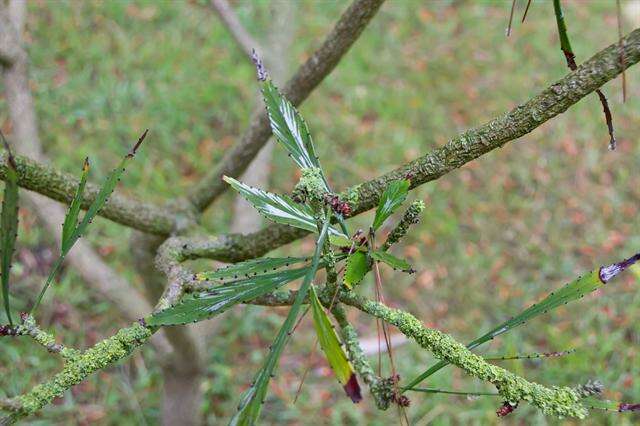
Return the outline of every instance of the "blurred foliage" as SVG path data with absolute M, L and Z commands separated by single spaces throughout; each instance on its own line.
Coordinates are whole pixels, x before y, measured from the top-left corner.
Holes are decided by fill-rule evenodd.
M 419 271 L 410 278 L 382 270 L 387 303 L 407 308 L 426 322 L 466 342 L 577 275 L 635 252 L 640 247 L 639 208 L 640 124 L 635 118 L 640 106 L 640 74 L 636 66 L 627 72 L 628 100 L 622 105 L 619 79 L 606 85 L 619 141 L 618 151 L 607 152 L 607 131 L 595 94 L 531 134 L 409 194 L 427 202 L 423 220 L 398 251 Z M 99 183 L 144 127 L 152 128 L 145 145 L 123 179 L 123 189 L 157 202 L 179 196 L 222 157 L 246 126 L 259 89 L 251 65 L 210 10 L 201 5 L 183 2 L 33 2 L 29 8 L 28 33 L 32 83 L 45 150 L 57 167 L 75 174 L 87 154 L 92 159 L 92 180 Z M 388 2 L 334 72 L 302 107 L 331 184 L 338 189 L 378 175 L 445 143 L 452 136 L 504 112 L 567 73 L 550 2 L 533 2 L 525 24 L 515 23 L 511 37 L 504 37 L 511 2 Z M 542 317 L 488 345 L 482 353 L 539 352 L 577 348 L 575 353 L 561 358 L 503 362 L 510 370 L 545 384 L 572 385 L 597 377 L 606 385 L 606 398 L 639 401 L 640 279 L 628 274 L 581 302 Z M 378 412 L 368 399 L 354 406 L 337 384 L 320 352 L 309 353 L 315 335 L 308 317 L 283 355 L 281 371 L 273 381 L 263 414 L 264 423 L 283 424 L 386 424 L 397 422 L 397 411 Z M 30 424 L 157 424 L 161 380 L 151 347 L 145 348 L 120 367 L 98 374 L 69 393 Z M 204 408 L 208 422 L 216 425 L 232 413 L 238 397 L 259 366 L 287 310 L 247 306 L 226 313 L 216 340 L 212 342 Z M 125 324 L 123 318 L 67 268 L 39 313 L 66 343 L 85 346 Z M 32 214 L 22 209 L 13 288 L 16 308 L 30 304 L 52 261 L 52 238 L 41 231 Z M 578 63 L 617 40 L 615 3 L 566 1 L 564 6 Z M 495 398 L 468 400 L 464 397 L 412 394 L 408 414 L 415 424 L 497 424 Z M 15 339 L 0 350 L 0 392 L 15 395 L 59 368 L 59 362 L 28 340 Z M 291 52 L 291 64 L 301 63 L 331 27 L 347 3 L 303 1 L 296 12 L 300 20 Z M 127 247 L 127 230 L 101 219 L 87 236 L 109 263 L 137 286 Z M 233 4 L 243 22 L 257 39 L 265 38 L 270 14 L 267 2 Z M 394 351 L 402 378 L 412 379 L 434 360 L 409 342 Z M 296 180 L 296 169 L 278 148 L 269 189 L 290 192 Z M 449 389 L 487 390 L 450 366 L 424 385 Z M 230 222 L 229 193 L 207 214 L 205 224 L 214 232 L 224 232 Z M 511 423 L 559 424 L 524 405 L 504 421 Z M 587 424 L 637 424 L 638 416 L 596 413 Z M 350 311 L 364 339 L 375 338 L 375 321 Z M 622 2 L 627 30 L 637 24 L 637 2 Z M 296 406 L 291 403 L 302 373 L 311 361 L 313 367 Z M 278 251 L 281 255 L 309 251 L 313 243 L 306 240 Z M 0 125 L 10 134 L 6 106 L 0 97 Z M 371 275 L 359 287 L 362 292 L 373 292 Z M 371 221 L 373 212 L 353 221 L 361 226 Z M 516 16 L 524 10 L 524 0 L 517 5 Z

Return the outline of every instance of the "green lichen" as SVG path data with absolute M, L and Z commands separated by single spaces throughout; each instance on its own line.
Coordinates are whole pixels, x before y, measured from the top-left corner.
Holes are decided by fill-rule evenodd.
M 63 370 L 47 382 L 36 386 L 28 393 L 16 398 L 21 408 L 12 416 L 14 421 L 20 418 L 31 414 L 39 410 L 74 385 L 83 381 L 91 374 L 108 366 L 113 363 L 126 357 L 137 347 L 144 343 L 152 334 L 151 330 L 135 322 L 132 326 L 119 330 L 115 335 L 100 342 L 84 352 L 69 360 Z
M 324 198 L 327 193 L 326 185 L 321 168 L 312 167 L 310 168 L 305 168 L 301 169 L 301 177 L 295 187 L 293 193 L 295 199 L 302 201 L 307 200 L 319 203 L 323 202 Z
M 412 338 L 422 347 L 429 350 L 438 358 L 446 361 L 457 366 L 472 376 L 491 383 L 495 386 L 506 401 L 513 403 L 521 401 L 526 401 L 540 408 L 544 414 L 551 415 L 561 418 L 567 417 L 584 418 L 588 414 L 587 408 L 580 403 L 580 394 L 570 387 L 546 387 L 539 384 L 530 382 L 500 367 L 488 363 L 481 357 L 471 352 L 462 344 L 458 342 L 450 336 L 437 330 L 424 327 L 422 323 L 411 314 L 398 310 L 389 308 L 381 304 L 370 301 L 364 301 L 357 295 L 348 297 L 366 312 L 394 325 L 404 334 Z
M 340 199 L 348 203 L 353 208 L 358 205 L 359 199 L 359 191 L 360 185 L 356 185 L 347 189 L 347 190 L 340 194 Z

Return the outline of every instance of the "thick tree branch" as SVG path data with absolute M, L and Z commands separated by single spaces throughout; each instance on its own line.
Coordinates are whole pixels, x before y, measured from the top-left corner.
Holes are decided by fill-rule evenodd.
M 311 55 L 284 87 L 283 94 L 296 106 L 302 103 L 306 98 L 317 86 L 335 67 L 343 56 L 358 38 L 380 7 L 384 0 L 355 0 L 341 17 L 320 48 Z M 219 164 L 198 183 L 190 192 L 189 199 L 198 210 L 203 210 L 228 188 L 221 179 L 223 175 L 237 177 L 242 174 L 262 147 L 268 140 L 272 133 L 267 116 L 264 108 L 259 108 L 252 118 L 249 127 L 240 140 L 224 157 Z
M 562 113 L 577 102 L 620 74 L 625 69 L 640 61 L 640 29 L 636 29 L 622 39 L 622 52 L 617 43 L 604 49 L 579 66 L 577 70 L 568 74 L 525 103 L 517 106 L 509 112 L 485 124 L 456 136 L 443 146 L 382 176 L 348 189 L 343 193 L 346 199 L 352 200 L 352 216 L 375 207 L 388 182 L 410 175 L 412 188 L 436 179 L 459 167 L 534 130 L 545 122 Z M 192 258 L 203 257 L 229 262 L 235 262 L 260 256 L 274 249 L 307 235 L 306 231 L 283 225 L 274 224 L 249 235 L 229 234 L 211 238 L 202 238 L 194 241 L 188 256 Z
M 251 58 L 253 48 L 260 53 L 264 52 L 257 42 L 246 30 L 229 4 L 226 0 L 211 0 L 210 3 L 222 22 L 228 30 L 236 42 L 241 48 L 249 59 Z
M 146 232 L 161 235 L 169 235 L 174 229 L 176 214 L 167 208 L 139 201 L 115 191 L 99 214 L 108 219 L 126 226 Z M 75 176 L 61 172 L 48 165 L 42 164 L 23 156 L 15 156 L 18 167 L 18 184 L 24 188 L 44 195 L 54 200 L 69 204 L 72 200 L 79 182 Z M 85 210 L 93 201 L 99 190 L 99 186 L 87 183 L 82 206 Z M 1 159 L 0 172 L 0 179 L 4 180 L 6 175 L 6 163 L 3 152 Z

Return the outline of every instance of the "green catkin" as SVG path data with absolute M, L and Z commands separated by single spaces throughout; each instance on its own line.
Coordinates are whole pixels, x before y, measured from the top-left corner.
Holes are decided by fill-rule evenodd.
M 567 387 L 546 387 L 539 384 L 530 382 L 500 367 L 488 363 L 481 357 L 471 352 L 462 344 L 456 341 L 453 337 L 438 330 L 427 328 L 415 317 L 408 313 L 387 307 L 381 304 L 363 299 L 352 293 L 343 294 L 343 298 L 348 298 L 350 302 L 364 311 L 395 326 L 404 334 L 412 338 L 422 347 L 430 351 L 438 358 L 446 361 L 457 366 L 472 376 L 491 383 L 496 387 L 500 395 L 507 401 L 514 403 L 521 401 L 526 401 L 540 408 L 544 414 L 555 416 L 559 418 L 572 417 L 581 419 L 586 417 L 588 413 L 587 408 L 580 403 L 581 395 L 574 389 Z
M 405 212 L 401 220 L 395 228 L 391 231 L 382 247 L 382 250 L 386 251 L 393 245 L 399 242 L 407 233 L 410 226 L 419 222 L 421 215 L 425 208 L 425 204 L 421 199 L 413 202 L 409 208 Z

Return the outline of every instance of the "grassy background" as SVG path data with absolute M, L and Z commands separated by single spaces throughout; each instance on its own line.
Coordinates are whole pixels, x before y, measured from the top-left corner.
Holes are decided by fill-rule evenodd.
M 620 144 L 618 150 L 610 153 L 600 105 L 595 94 L 529 135 L 410 194 L 427 202 L 423 223 L 395 252 L 411 259 L 418 273 L 408 278 L 383 269 L 387 303 L 410 310 L 428 324 L 467 341 L 566 282 L 600 264 L 610 263 L 639 250 L 640 152 L 639 135 L 640 75 L 634 66 L 627 74 L 629 99 L 623 105 L 619 79 L 606 85 Z M 28 35 L 32 83 L 45 150 L 57 167 L 76 174 L 86 154 L 92 159 L 94 182 L 104 177 L 143 128 L 151 128 L 150 138 L 121 183 L 122 190 L 159 202 L 179 196 L 220 159 L 246 126 L 257 92 L 252 67 L 210 10 L 200 4 L 181 2 L 34 2 L 29 6 Z M 484 122 L 522 102 L 568 72 L 558 46 L 551 2 L 534 2 L 525 24 L 516 23 L 511 38 L 504 37 L 511 2 L 388 2 L 334 72 L 302 107 L 332 183 L 339 189 L 379 175 L 440 145 L 461 131 Z M 628 273 L 601 291 L 538 319 L 483 348 L 482 353 L 544 352 L 576 348 L 575 354 L 559 359 L 504 363 L 508 369 L 545 384 L 572 385 L 597 377 L 605 383 L 607 398 L 640 401 L 640 334 L 638 282 Z M 387 424 L 397 422 L 397 411 L 378 412 L 368 399 L 356 407 L 345 398 L 318 351 L 312 353 L 313 327 L 307 320 L 285 352 L 263 414 L 264 424 Z M 160 378 L 152 349 L 147 347 L 120 366 L 101 373 L 71 391 L 31 424 L 157 424 Z M 212 342 L 204 407 L 209 424 L 224 423 L 237 403 L 239 391 L 249 382 L 287 311 L 248 307 L 226 313 L 219 338 Z M 117 312 L 66 269 L 42 310 L 42 316 L 68 344 L 90 345 L 124 324 Z M 14 288 L 15 307 L 28 306 L 58 250 L 29 211 L 23 209 Z M 495 412 L 500 400 L 413 394 L 408 414 L 415 424 L 496 424 Z M 564 6 L 578 62 L 617 40 L 614 2 L 573 2 Z M 0 394 L 16 395 L 54 372 L 60 364 L 27 340 L 4 341 L 0 355 Z M 289 56 L 293 71 L 320 42 L 348 3 L 304 1 L 296 4 L 295 39 Z M 107 261 L 137 286 L 128 251 L 128 229 L 99 219 L 88 237 Z M 267 2 L 234 4 L 241 19 L 257 39 L 265 40 L 271 17 Z M 395 350 L 401 376 L 409 380 L 434 362 L 429 354 L 410 343 Z M 296 169 L 277 147 L 271 181 L 263 185 L 277 191 L 290 191 L 296 180 Z M 483 391 L 489 388 L 450 367 L 434 376 L 427 386 Z M 228 194 L 207 213 L 204 222 L 212 232 L 226 232 L 231 219 Z M 525 405 L 504 421 L 511 423 L 558 424 Z M 634 424 L 639 416 L 595 413 L 588 423 Z M 350 311 L 364 339 L 375 337 L 375 322 Z M 297 405 L 291 404 L 300 376 L 310 361 L 313 367 Z M 634 27 L 638 4 L 623 2 L 626 29 Z M 10 134 L 6 106 L 0 96 L 0 125 Z M 313 243 L 304 240 L 279 252 L 307 251 Z M 366 226 L 372 213 L 353 219 L 354 226 Z M 374 284 L 369 276 L 360 290 L 368 294 Z M 526 2 L 518 2 L 517 18 Z

